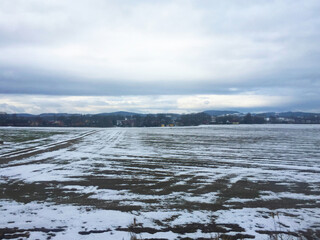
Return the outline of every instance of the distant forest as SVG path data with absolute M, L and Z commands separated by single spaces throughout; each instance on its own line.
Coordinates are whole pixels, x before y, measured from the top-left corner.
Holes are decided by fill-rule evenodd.
M 285 123 L 294 124 L 320 124 L 320 114 L 314 113 L 293 112 L 279 113 L 267 113 L 253 114 L 249 113 L 245 114 L 233 111 L 207 111 L 203 112 L 190 114 L 141 114 L 126 112 L 122 112 L 95 114 L 88 114 L 84 115 L 80 114 L 69 114 L 65 113 L 59 114 L 42 114 L 38 115 L 24 114 L 12 114 L 0 113 L 0 126 L 18 126 L 25 127 L 29 126 L 38 127 L 140 127 L 193 126 L 212 124 L 264 124 L 268 123 L 273 124 Z

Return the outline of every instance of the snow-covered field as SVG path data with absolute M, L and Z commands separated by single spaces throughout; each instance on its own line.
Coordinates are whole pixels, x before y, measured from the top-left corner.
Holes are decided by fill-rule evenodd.
M 165 128 L 111 128 L 103 129 L 81 128 L 0 128 L 0 138 L 4 143 L 0 148 L 0 238 L 33 239 L 130 239 L 134 234 L 140 239 L 212 238 L 220 234 L 232 236 L 236 239 L 246 238 L 269 239 L 268 234 L 288 232 L 290 239 L 303 235 L 312 239 L 320 238 L 320 125 L 250 125 L 224 126 L 209 126 Z

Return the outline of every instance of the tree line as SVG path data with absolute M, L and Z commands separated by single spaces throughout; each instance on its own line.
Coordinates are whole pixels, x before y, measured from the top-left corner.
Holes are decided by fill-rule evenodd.
M 268 117 L 261 115 L 249 113 L 245 115 L 237 114 L 233 114 L 218 116 L 211 116 L 203 112 L 201 113 L 185 114 L 146 114 L 148 115 L 139 114 L 124 116 L 126 115 L 100 114 L 91 115 L 73 114 L 43 114 L 39 115 L 17 114 L 0 114 L 0 126 L 14 126 L 55 127 L 136 127 L 148 127 L 171 126 L 196 126 L 204 124 L 241 124 L 288 123 L 299 123 L 297 124 L 309 123 L 320 124 L 320 115 L 312 115 L 304 117 L 298 116 L 300 117 L 285 118 L 272 116 Z
M 204 113 L 196 113 L 198 114 L 174 115 L 174 116 L 163 114 L 132 115 L 131 116 L 115 115 L 90 115 L 72 114 L 62 115 L 39 116 L 41 115 L 33 116 L 21 116 L 14 114 L 4 114 L 0 115 L 0 126 L 26 126 L 49 127 L 113 127 L 117 126 L 122 127 L 147 127 L 170 126 L 193 126 L 210 123 L 211 117 Z

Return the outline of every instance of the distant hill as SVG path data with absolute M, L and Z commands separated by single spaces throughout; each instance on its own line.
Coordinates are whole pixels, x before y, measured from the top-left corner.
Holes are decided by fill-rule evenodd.
M 43 113 L 37 116 L 44 117 L 54 117 L 69 116 L 75 116 L 80 115 L 82 114 L 77 114 L 61 113 Z
M 278 114 L 280 115 L 278 116 L 283 117 L 311 117 L 317 115 L 319 116 L 320 114 L 318 113 L 301 112 L 300 112 L 283 112 Z
M 182 114 L 172 113 L 166 113 L 148 114 L 138 113 L 123 111 L 118 111 L 116 112 L 106 113 L 90 114 L 86 114 L 64 113 L 44 113 L 37 115 L 36 114 L 20 113 L 12 114 L 0 113 L 8 116 L 12 116 L 14 115 L 18 117 L 26 118 L 39 117 L 46 118 L 46 119 L 59 117 L 80 116 L 84 115 L 89 116 L 120 116 L 124 117 L 129 116 L 140 116 L 153 115 L 151 116 L 164 115 L 173 117 L 177 118 Z M 252 112 L 251 114 L 256 116 L 267 117 L 273 117 L 294 118 L 298 118 L 319 117 L 320 113 L 300 112 L 293 112 L 289 111 L 287 112 L 272 112 L 256 113 Z M 202 112 L 214 117 L 220 116 L 227 115 L 243 115 L 245 114 L 237 111 L 221 110 L 207 110 Z
M 16 116 L 19 117 L 34 117 L 35 115 L 24 113 L 17 113 Z
M 122 111 L 118 111 L 116 112 L 106 113 L 102 113 L 96 114 L 94 115 L 101 116 L 131 116 L 140 115 L 144 115 L 146 114 L 142 114 L 131 112 Z
M 275 112 L 267 112 L 263 113 L 259 113 L 255 114 L 253 112 L 253 115 L 263 117 L 271 117 L 276 116 L 277 113 Z
M 256 114 L 257 116 L 270 117 L 280 117 L 289 118 L 306 117 L 310 117 L 319 116 L 320 114 L 320 113 L 316 113 L 302 112 L 294 112 L 288 111 L 290 112 L 282 112 L 278 113 L 274 112 L 269 112 Z
M 215 110 L 207 110 L 203 112 L 211 116 L 218 116 L 230 114 L 240 114 L 240 112 L 236 111 L 231 111 Z

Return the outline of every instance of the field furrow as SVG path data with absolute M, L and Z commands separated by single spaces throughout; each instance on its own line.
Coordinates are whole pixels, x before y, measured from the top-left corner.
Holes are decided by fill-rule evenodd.
M 10 236 L 14 234 L 23 238 L 28 234 L 32 238 L 51 239 L 129 239 L 135 235 L 142 239 L 198 239 L 210 239 L 219 234 L 232 239 L 267 239 L 275 235 L 293 239 L 320 239 L 320 148 L 320 127 L 312 125 L 305 126 L 293 125 L 258 125 L 224 126 L 165 128 L 63 129 L 64 134 L 50 135 L 56 129 L 46 129 L 48 137 L 40 141 L 31 140 L 35 147 L 30 145 L 30 138 L 23 149 L 23 141 L 19 141 L 19 149 L 13 141 L 11 150 L 8 144 L 1 151 L 0 190 L 0 236 Z M 10 132 L 11 139 L 19 139 L 22 130 L 17 128 L 14 133 Z M 0 132 L 5 135 L 8 129 L 1 127 Z

